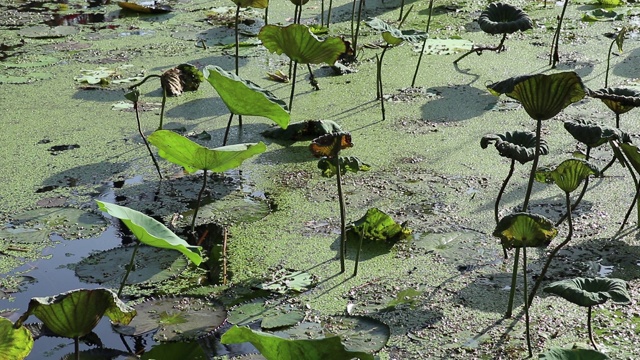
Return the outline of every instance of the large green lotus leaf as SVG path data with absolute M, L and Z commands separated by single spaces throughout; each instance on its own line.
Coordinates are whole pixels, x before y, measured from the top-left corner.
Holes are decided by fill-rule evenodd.
M 640 105 L 640 91 L 630 87 L 617 87 L 615 88 L 605 88 L 597 90 L 589 90 L 588 95 L 599 99 L 612 111 L 617 114 L 622 114 L 627 112 Z
M 268 118 L 272 120 L 285 130 L 290 122 L 290 116 L 285 103 L 270 92 L 260 87 L 254 83 L 243 79 L 232 73 L 228 72 L 217 66 L 210 65 L 204 68 L 203 73 L 204 77 L 214 88 L 231 113 L 238 115 L 260 116 Z
M 590 147 L 597 147 L 611 140 L 628 138 L 628 135 L 624 134 L 620 129 L 597 124 L 588 120 L 580 119 L 573 119 L 564 122 L 564 128 L 578 141 Z
M 598 176 L 600 172 L 593 164 L 581 159 L 569 159 L 564 161 L 553 170 L 538 170 L 536 173 L 536 178 L 538 181 L 543 180 L 542 182 L 553 182 L 565 192 L 569 193 L 575 190 L 580 184 L 584 180 L 591 175 Z
M 245 160 L 257 154 L 263 153 L 266 149 L 266 145 L 262 142 L 258 143 L 237 144 L 210 149 L 202 146 L 183 136 L 169 130 L 157 130 L 148 137 L 148 141 L 159 149 L 159 155 L 169 161 L 178 165 L 183 166 L 188 173 L 192 173 L 198 170 L 209 170 L 215 172 L 223 172 L 237 167 Z
M 538 359 L 541 360 L 605 360 L 610 359 L 608 356 L 598 351 L 590 349 L 582 349 L 578 348 L 574 349 L 567 349 L 555 347 L 549 348 L 549 350 L 542 354 L 539 354 Z
M 152 347 L 151 350 L 145 352 L 140 358 L 142 360 L 174 360 L 178 359 L 201 360 L 206 360 L 210 358 L 200 344 L 196 341 L 192 341 L 190 342 L 174 342 L 157 344 Z
M 495 95 L 505 94 L 510 97 L 521 102 L 529 116 L 536 120 L 546 120 L 552 118 L 567 106 L 580 100 L 585 96 L 585 88 L 580 77 L 574 72 L 561 72 L 549 75 L 541 74 L 520 76 L 510 78 L 487 86 L 488 90 Z
M 20 360 L 26 358 L 31 351 L 34 341 L 30 331 L 26 328 L 22 326 L 15 328 L 10 320 L 0 317 L 0 359 L 7 360 Z
M 113 291 L 106 289 L 78 289 L 48 297 L 36 297 L 31 299 L 27 310 L 16 322 L 15 327 L 19 327 L 29 316 L 34 315 L 43 322 L 46 327 L 58 335 L 69 338 L 81 337 L 91 332 L 105 314 L 113 323 L 128 324 L 136 315 L 136 311 L 122 302 Z
M 415 43 L 421 42 L 428 37 L 428 34 L 424 32 L 413 30 L 401 30 L 395 27 L 378 18 L 372 18 L 364 22 L 371 28 L 382 32 L 382 37 L 388 44 L 393 46 L 398 45 L 405 41 Z
M 382 322 L 373 318 L 365 316 L 343 316 L 337 315 L 329 318 L 322 325 L 325 331 L 325 334 L 329 334 L 333 336 L 339 336 L 347 349 L 352 351 L 375 352 L 380 351 L 387 343 L 391 335 L 389 326 Z
M 382 211 L 376 208 L 370 208 L 364 216 L 350 225 L 349 232 L 355 232 L 359 237 L 364 235 L 364 238 L 377 241 L 395 241 L 404 239 L 411 234 L 411 230 L 406 227 L 406 224 L 399 224 L 388 215 Z
M 487 148 L 489 144 L 494 143 L 496 148 L 501 156 L 518 161 L 523 164 L 532 160 L 535 158 L 536 142 L 536 138 L 535 133 L 527 131 L 514 131 L 512 132 L 507 132 L 504 134 L 489 134 L 484 136 L 481 140 L 481 146 L 483 149 Z M 540 139 L 540 155 L 547 155 L 549 151 L 547 143 L 544 139 Z
M 113 326 L 114 330 L 121 334 L 131 336 L 138 336 L 157 329 L 154 335 L 154 340 L 162 342 L 185 341 L 193 341 L 209 335 L 225 323 L 227 313 L 221 305 L 203 298 L 187 297 L 167 297 L 158 299 L 151 299 L 134 306 L 138 314 L 129 324 Z
M 525 31 L 533 28 L 533 24 L 528 15 L 521 10 L 511 5 L 499 2 L 489 4 L 487 8 L 483 11 L 478 19 L 478 24 L 483 31 L 490 34 L 508 34 L 520 31 Z
M 618 303 L 629 303 L 631 299 L 627 282 L 621 279 L 611 278 L 575 278 L 554 282 L 545 287 L 543 291 L 560 296 L 569 301 L 577 305 L 587 307 L 604 303 L 609 300 Z
M 195 265 L 199 265 L 203 261 L 200 253 L 201 247 L 191 245 L 176 235 L 163 224 L 152 218 L 142 213 L 132 209 L 114 204 L 103 202 L 96 200 L 100 209 L 121 220 L 127 227 L 134 234 L 138 240 L 147 245 L 167 249 L 171 249 L 179 251 L 192 261 Z
M 337 336 L 320 339 L 306 339 L 292 340 L 281 338 L 275 335 L 257 331 L 254 331 L 247 327 L 242 327 L 234 326 L 223 334 L 221 339 L 221 343 L 226 344 L 232 344 L 245 342 L 249 342 L 254 345 L 267 360 L 297 360 L 301 359 L 310 360 L 324 360 L 328 359 L 337 360 L 351 360 L 355 358 L 362 360 L 374 360 L 373 355 L 366 353 L 346 350 L 339 337 Z
M 263 9 L 268 7 L 269 1 L 267 0 L 231 0 L 237 5 L 238 5 L 243 8 L 251 7 L 252 8 L 258 8 Z
M 351 172 L 355 173 L 361 171 L 369 171 L 371 167 L 370 165 L 363 162 L 357 157 L 350 156 L 352 157 L 339 157 L 338 160 L 340 162 L 340 166 L 341 174 L 346 174 L 346 172 Z M 334 177 L 337 173 L 337 167 L 335 163 L 336 159 L 324 157 L 318 161 L 318 167 L 322 172 L 322 177 Z
M 329 120 L 310 120 L 291 124 L 285 129 L 274 127 L 264 131 L 262 135 L 269 138 L 298 141 L 303 140 L 311 140 L 320 136 L 337 132 L 342 132 L 341 127 L 333 121 Z
M 292 60 L 304 64 L 318 64 L 325 63 L 331 66 L 338 60 L 339 56 L 347 51 L 347 46 L 344 40 L 338 37 L 332 36 L 321 41 L 314 35 L 311 32 L 307 26 L 298 24 L 291 24 L 286 27 L 282 27 L 274 25 L 267 25 L 262 28 L 258 36 L 262 43 L 270 52 L 274 52 L 279 55 L 284 53 Z
M 120 350 L 108 348 L 96 348 L 80 351 L 78 352 L 79 360 L 138 360 L 138 357 L 130 353 Z M 77 359 L 75 352 L 69 353 L 61 357 L 60 360 L 73 360 Z M 98 340 L 97 336 L 94 332 L 92 335 L 95 335 Z M 83 340 L 87 340 L 86 336 Z
M 503 246 L 509 248 L 536 247 L 546 247 L 552 240 L 557 235 L 558 231 L 554 226 L 552 221 L 543 216 L 529 213 L 514 213 L 501 218 L 492 234 L 500 239 Z

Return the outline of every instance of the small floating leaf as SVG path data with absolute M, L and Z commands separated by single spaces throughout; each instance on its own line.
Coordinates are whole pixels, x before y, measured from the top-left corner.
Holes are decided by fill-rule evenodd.
M 553 226 L 553 222 L 543 216 L 529 213 L 514 213 L 501 218 L 494 231 L 493 235 L 501 239 L 502 245 L 507 248 L 538 247 L 546 247 L 558 233 L 558 230 Z
M 325 63 L 331 66 L 338 60 L 339 56 L 347 51 L 347 46 L 345 42 L 342 38 L 334 36 L 329 37 L 324 40 L 320 40 L 314 35 L 311 32 L 307 26 L 298 24 L 292 24 L 286 27 L 282 27 L 274 25 L 267 25 L 262 28 L 258 36 L 268 50 L 279 55 L 284 53 L 292 60 L 302 64 L 318 64 Z
M 356 173 L 360 171 L 369 171 L 371 167 L 370 165 L 363 162 L 357 157 L 350 156 L 352 157 L 340 157 L 336 160 L 340 162 L 341 174 L 346 174 L 347 172 L 351 172 Z M 337 171 L 337 167 L 335 163 L 336 159 L 334 158 L 323 157 L 323 158 L 319 160 L 317 166 L 322 172 L 322 177 L 332 177 L 336 175 Z
M 283 294 L 287 293 L 291 291 L 298 292 L 302 292 L 307 290 L 314 285 L 316 282 L 315 278 L 310 274 L 302 271 L 285 270 L 275 274 L 271 280 L 257 286 L 257 288 Z
M 388 44 L 393 46 L 398 45 L 405 41 L 415 43 L 423 41 L 428 35 L 427 33 L 414 30 L 400 30 L 392 26 L 379 18 L 372 18 L 364 22 L 371 28 L 382 32 L 382 36 L 385 41 Z
M 554 282 L 545 287 L 543 291 L 560 296 L 569 301 L 577 305 L 587 307 L 602 304 L 609 300 L 618 303 L 629 303 L 631 300 L 628 283 L 622 279 L 610 278 L 575 278 Z
M 589 21 L 587 22 L 596 21 L 609 21 L 622 20 L 624 16 L 623 14 L 619 14 L 612 10 L 607 10 L 598 8 L 588 11 L 583 14 L 582 21 Z
M 311 140 L 324 135 L 333 133 L 342 132 L 341 127 L 336 122 L 329 120 L 311 120 L 289 124 L 288 129 L 283 129 L 275 127 L 264 131 L 262 135 L 269 138 L 298 141 L 303 140 Z
M 21 29 L 18 33 L 20 36 L 28 38 L 56 38 L 65 37 L 70 35 L 74 35 L 80 32 L 80 29 L 74 26 L 62 26 L 50 27 L 46 25 L 38 25 L 34 26 Z
M 406 227 L 406 224 L 399 224 L 396 222 L 388 215 L 382 211 L 376 208 L 370 208 L 364 216 L 350 225 L 348 232 L 355 232 L 358 236 L 361 236 L 364 230 L 364 238 L 367 239 L 377 241 L 395 241 L 404 239 L 411 234 L 411 230 Z
M 30 331 L 26 328 L 21 326 L 14 329 L 13 323 L 10 320 L 0 317 L 0 352 L 2 359 L 13 360 L 24 359 L 31 351 L 34 341 Z
M 168 13 L 172 11 L 171 7 L 167 5 L 150 6 L 139 4 L 132 2 L 124 2 L 120 1 L 116 3 L 120 8 L 131 11 L 146 14 L 161 14 Z

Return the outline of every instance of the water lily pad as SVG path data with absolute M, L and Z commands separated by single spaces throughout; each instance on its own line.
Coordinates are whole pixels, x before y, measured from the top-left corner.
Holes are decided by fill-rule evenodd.
M 136 254 L 134 266 L 127 278 L 127 285 L 142 283 L 154 283 L 167 280 L 176 277 L 186 268 L 188 263 L 186 258 L 176 251 L 140 245 Z M 82 281 L 101 284 L 107 286 L 117 286 L 123 279 L 133 251 L 133 247 L 119 247 L 92 255 L 84 259 L 77 265 L 75 270 L 76 274 Z
M 62 26 L 50 27 L 46 25 L 37 25 L 21 29 L 18 33 L 21 36 L 28 38 L 55 38 L 64 37 L 77 34 L 81 30 L 74 26 Z
M 257 288 L 283 294 L 293 291 L 294 292 L 302 292 L 307 290 L 318 281 L 310 274 L 302 271 L 288 270 L 283 269 L 273 274 L 272 279 L 264 283 L 257 286 Z
M 6 75 L 0 74 L 0 84 L 26 84 L 41 80 L 45 80 L 50 78 L 53 76 L 49 73 L 39 72 L 32 72 L 25 75 L 19 76 L 21 75 Z
M 211 334 L 226 322 L 227 313 L 222 306 L 212 301 L 203 298 L 183 297 L 168 297 L 157 299 L 151 299 L 133 307 L 137 310 L 137 315 L 127 326 L 114 326 L 114 330 L 121 334 L 131 336 L 137 336 L 148 332 L 157 329 L 153 337 L 156 341 L 164 342 L 185 341 L 193 341 Z
M 58 58 L 51 56 L 44 56 L 37 56 L 32 58 L 28 57 L 23 59 L 19 59 L 22 61 L 8 62 L 0 62 L 0 66 L 1 65 L 8 68 L 25 68 L 40 67 L 55 64 L 60 60 Z
M 117 4 L 120 8 L 131 11 L 139 13 L 148 14 L 162 14 L 167 13 L 172 11 L 171 7 L 167 5 L 158 5 L 154 2 L 140 3 L 140 4 L 132 2 L 120 2 L 120 0 Z
M 389 326 L 378 320 L 364 316 L 331 316 L 323 325 L 326 335 L 336 335 L 342 338 L 346 349 L 351 351 L 374 352 L 381 350 L 386 344 L 390 336 L 390 330 Z
M 592 21 L 609 21 L 622 20 L 624 16 L 623 14 L 619 14 L 612 10 L 606 10 L 601 8 L 597 8 L 589 11 L 583 14 L 582 20 L 591 22 Z
M 598 351 L 590 349 L 582 349 L 578 348 L 566 349 L 557 347 L 553 347 L 541 354 L 539 354 L 539 360 L 605 360 L 610 359 L 608 356 Z
M 82 360 L 110 360 L 114 359 L 123 360 L 134 360 L 138 358 L 124 351 L 115 349 L 105 348 L 96 348 L 94 349 L 84 350 L 79 352 L 79 358 Z M 75 353 L 70 353 L 63 356 L 60 360 L 75 360 L 76 358 Z

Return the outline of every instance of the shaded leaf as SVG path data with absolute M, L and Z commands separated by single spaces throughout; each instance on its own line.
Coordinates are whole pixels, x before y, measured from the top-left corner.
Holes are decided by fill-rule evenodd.
M 238 115 L 260 116 L 269 118 L 275 122 L 285 130 L 290 122 L 290 116 L 285 103 L 270 92 L 249 81 L 245 80 L 230 72 L 228 72 L 217 66 L 209 65 L 203 69 L 204 78 L 212 85 L 231 113 Z
M 423 295 L 423 291 L 419 291 L 410 287 L 399 292 L 393 300 L 389 301 L 386 305 L 387 308 L 393 308 L 399 305 L 407 304 L 411 306 L 412 310 L 416 306 L 419 301 L 419 296 Z
M 611 359 L 606 355 L 593 349 L 581 349 L 577 348 L 571 349 L 565 349 L 556 347 L 552 347 L 544 353 L 540 354 L 539 355 L 538 359 L 543 360 L 604 360 Z
M 588 120 L 580 119 L 573 119 L 564 122 L 564 128 L 578 141 L 590 147 L 597 147 L 610 141 L 619 139 L 625 141 L 624 139 L 629 139 L 628 135 L 617 128 L 608 127 L 603 125 L 597 124 Z
M 636 89 L 628 87 L 618 87 L 614 88 L 605 88 L 594 91 L 592 90 L 588 90 L 588 95 L 592 97 L 600 99 L 610 110 L 617 114 L 622 114 L 627 112 L 640 105 L 640 92 Z
M 273 138 L 283 140 L 292 140 L 296 141 L 305 140 L 311 140 L 324 135 L 333 133 L 342 132 L 341 127 L 336 122 L 329 120 L 310 120 L 291 124 L 285 129 L 275 127 L 265 130 L 262 135 L 269 138 Z
M 637 146 L 630 143 L 619 143 L 619 147 L 622 151 L 631 165 L 636 171 L 636 172 L 640 172 L 640 150 Z M 615 150 L 618 148 L 614 147 L 612 148 Z
M 536 178 L 538 181 L 542 180 L 547 183 L 553 182 L 565 192 L 569 193 L 575 190 L 581 183 L 584 180 L 590 175 L 598 176 L 600 171 L 593 165 L 585 160 L 572 158 L 564 161 L 553 170 L 549 170 L 543 169 L 536 171 Z
M 347 132 L 340 132 L 323 135 L 317 138 L 312 141 L 309 147 L 312 154 L 316 157 L 321 157 L 336 158 L 340 150 L 353 147 L 353 144 L 351 140 L 351 134 Z
M 610 299 L 612 302 L 621 303 L 629 303 L 631 300 L 628 283 L 622 279 L 610 278 L 576 278 L 553 282 L 544 288 L 545 292 L 557 295 L 577 305 L 587 307 L 604 303 Z
M 148 137 L 148 141 L 159 149 L 159 155 L 165 159 L 173 163 L 184 167 L 187 172 L 192 173 L 198 170 L 209 170 L 215 172 L 223 172 L 240 166 L 244 160 L 266 151 L 266 146 L 263 142 L 257 143 L 237 144 L 210 149 L 202 146 L 181 135 L 175 133 L 169 130 L 157 130 Z
M 501 239 L 502 245 L 507 248 L 538 247 L 546 247 L 552 240 L 557 235 L 558 231 L 554 226 L 552 221 L 543 216 L 530 213 L 514 213 L 501 218 L 496 227 L 492 235 Z
M 0 358 L 8 360 L 18 360 L 26 358 L 31 351 L 34 341 L 30 331 L 25 327 L 21 326 L 14 328 L 13 324 L 10 320 L 0 317 Z
M 292 326 L 302 321 L 305 317 L 305 312 L 298 310 L 293 310 L 286 308 L 280 309 L 273 309 L 266 313 L 261 322 L 261 328 L 269 330 Z
M 371 167 L 370 165 L 363 162 L 357 157 L 350 156 L 352 157 L 340 157 L 337 159 L 340 163 L 341 174 L 346 174 L 347 172 L 351 172 L 356 173 L 360 171 L 369 171 Z M 318 162 L 318 167 L 322 172 L 322 177 L 334 177 L 337 173 L 336 158 L 322 157 Z
M 178 342 L 154 344 L 154 345 L 149 351 L 145 351 L 140 358 L 142 360 L 173 360 L 178 359 L 201 360 L 208 360 L 209 357 L 198 341 L 192 341 L 190 342 Z
M 127 207 L 117 205 L 96 200 L 100 209 L 121 220 L 127 227 L 134 234 L 138 240 L 147 245 L 167 249 L 171 249 L 179 251 L 192 261 L 195 265 L 199 265 L 203 261 L 200 253 L 201 247 L 191 245 L 176 235 L 163 224 L 152 218 L 142 213 Z
M 609 21 L 622 20 L 624 16 L 623 14 L 619 14 L 612 10 L 607 10 L 598 8 L 586 12 L 583 14 L 582 21 L 590 21 L 588 22 L 597 21 Z
M 405 41 L 415 43 L 420 42 L 427 38 L 428 34 L 424 32 L 413 30 L 401 30 L 395 27 L 378 18 L 372 18 L 364 22 L 371 28 L 382 32 L 382 37 L 388 44 L 393 46 L 398 45 Z
M 528 15 L 518 8 L 508 4 L 497 2 L 499 3 L 490 3 L 486 9 L 481 14 L 477 21 L 481 29 L 485 32 L 491 34 L 509 34 L 518 31 L 525 31 L 533 28 L 533 24 Z
M 157 5 L 150 6 L 139 4 L 132 2 L 124 2 L 120 1 L 116 3 L 120 8 L 131 11 L 139 13 L 148 14 L 161 14 L 168 13 L 173 11 L 171 7 L 167 5 L 161 5 L 155 6 Z
M 222 335 L 221 342 L 224 344 L 232 344 L 236 343 L 249 342 L 255 346 L 266 359 L 271 360 L 297 360 L 301 359 L 310 360 L 324 360 L 328 359 L 337 360 L 351 360 L 355 358 L 362 360 L 374 360 L 373 355 L 361 352 L 351 351 L 346 350 L 339 337 L 330 337 L 322 339 L 306 339 L 294 340 L 284 339 L 274 335 L 257 331 L 244 327 L 234 326 Z
M 168 70 L 163 73 L 161 77 L 161 82 L 162 88 L 166 91 L 168 96 L 178 96 L 187 91 L 196 91 L 199 87 L 200 83 L 205 79 L 202 74 L 195 66 L 188 64 L 181 64 L 176 67 Z
M 351 351 L 374 352 L 380 351 L 387 343 L 391 335 L 391 331 L 388 325 L 376 319 L 366 316 L 330 316 L 322 325 L 326 334 L 334 335 L 340 337 L 346 349 Z
M 40 39 L 65 37 L 70 35 L 74 35 L 80 32 L 79 28 L 74 26 L 70 26 L 64 25 L 60 26 L 50 27 L 46 25 L 37 25 L 34 26 L 23 28 L 18 31 L 18 34 L 23 37 Z
M 349 233 L 354 232 L 360 237 L 364 233 L 364 238 L 366 239 L 378 241 L 398 241 L 406 238 L 411 234 L 411 230 L 406 227 L 406 223 L 399 224 L 388 215 L 382 211 L 376 208 L 370 208 L 364 216 L 350 225 L 348 231 Z
M 16 322 L 15 327 L 19 327 L 30 315 L 34 315 L 43 322 L 45 326 L 58 335 L 69 338 L 81 337 L 91 332 L 105 314 L 113 323 L 128 324 L 136 315 L 136 311 L 122 302 L 113 291 L 106 289 L 79 289 L 48 297 L 36 297 L 31 299 L 28 309 Z
M 623 46 L 625 37 L 628 30 L 627 26 L 623 26 L 621 30 L 620 30 L 615 38 L 615 42 L 618 48 L 618 50 L 621 54 L 623 51 Z M 619 0 L 609 0 L 607 1 L 612 1 L 619 2 Z
M 307 26 L 298 24 L 292 24 L 286 27 L 282 27 L 274 25 L 267 25 L 262 28 L 258 36 L 268 50 L 279 55 L 284 53 L 292 60 L 302 64 L 316 64 L 325 63 L 329 65 L 333 65 L 343 53 L 347 52 L 347 45 L 343 39 L 333 36 L 321 41 L 314 35 L 311 32 Z
M 489 134 L 484 136 L 481 140 L 481 148 L 486 149 L 490 143 L 494 143 L 496 148 L 501 156 L 518 161 L 523 164 L 532 160 L 535 158 L 536 144 L 536 138 L 535 133 L 527 131 L 516 131 L 512 132 L 507 132 L 504 134 Z M 540 155 L 547 155 L 549 151 L 546 140 L 540 138 Z

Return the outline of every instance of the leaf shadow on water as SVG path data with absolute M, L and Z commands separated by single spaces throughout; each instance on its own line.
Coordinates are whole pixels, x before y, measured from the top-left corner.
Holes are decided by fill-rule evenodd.
M 71 99 L 86 101 L 97 102 L 116 102 L 125 100 L 124 93 L 125 95 L 125 90 L 122 88 L 107 88 L 103 89 L 94 89 L 90 90 L 78 89 Z M 112 111 L 106 107 L 104 111 Z
M 260 155 L 255 161 L 260 164 L 271 164 L 296 163 L 317 162 L 309 150 L 308 142 L 304 141 L 302 147 L 296 143 L 292 142 L 287 146 L 283 148 L 268 151 Z M 267 141 L 262 140 L 268 145 L 270 141 L 282 145 L 286 143 L 283 141 L 273 141 L 273 139 L 268 139 Z
M 223 116 L 228 117 L 229 111 L 220 97 L 214 95 L 213 99 L 209 97 L 191 100 L 187 102 L 174 106 L 169 107 L 165 112 L 165 118 L 178 118 L 188 120 L 194 120 L 206 118 L 210 119 L 214 117 Z M 160 89 L 159 89 L 147 95 L 148 96 L 162 96 Z
M 634 50 L 628 53 L 624 52 L 626 55 L 622 61 L 618 60 L 612 60 L 612 64 L 614 61 L 618 62 L 614 65 L 612 65 L 612 73 L 617 76 L 625 78 L 630 79 L 636 78 L 638 75 L 637 62 L 640 55 L 640 48 L 635 48 Z
M 454 86 L 436 87 L 427 89 L 427 91 L 437 94 L 436 98 L 425 103 L 421 108 L 422 118 L 435 122 L 444 122 L 468 120 L 479 116 L 485 113 L 487 108 L 497 103 L 498 99 L 487 91 L 467 85 L 452 85 Z M 461 99 L 463 99 L 465 106 L 460 106 Z
M 128 163 L 104 161 L 94 163 L 75 167 L 56 173 L 45 179 L 42 182 L 43 187 L 73 187 L 87 185 L 98 185 L 111 180 L 115 174 L 125 171 L 128 167 Z

